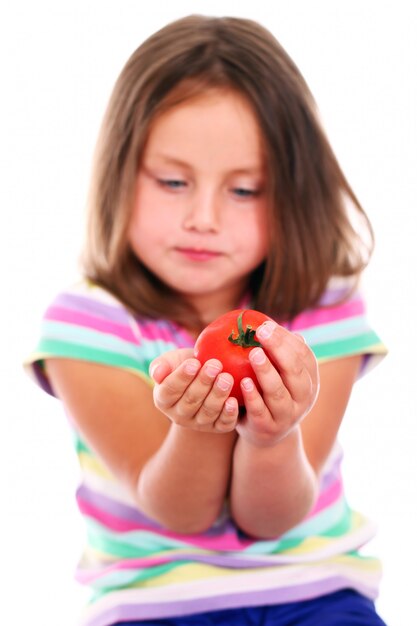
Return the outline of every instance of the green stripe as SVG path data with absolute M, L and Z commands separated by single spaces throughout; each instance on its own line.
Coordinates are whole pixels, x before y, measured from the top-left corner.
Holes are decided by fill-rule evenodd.
M 169 556 L 169 550 L 179 548 L 188 552 L 200 551 L 193 546 L 187 545 L 187 541 L 181 542 L 155 534 L 151 531 L 135 531 L 126 536 L 114 533 L 110 530 L 103 528 L 99 522 L 86 518 L 88 542 L 91 547 L 108 555 L 121 558 L 139 558 L 151 556 L 157 551 L 167 550 Z M 341 519 L 332 526 L 321 533 L 317 533 L 314 535 L 295 536 L 281 539 L 275 542 L 269 542 L 269 549 L 266 550 L 265 542 L 254 543 L 249 550 L 242 551 L 241 555 L 244 559 L 244 553 L 254 555 L 259 554 L 281 554 L 296 548 L 311 536 L 318 536 L 331 539 L 339 537 L 350 531 L 352 516 L 350 509 L 346 508 L 345 513 Z M 194 562 L 191 556 L 186 562 Z
M 300 332 L 304 337 L 309 345 L 314 344 L 319 344 L 326 340 L 329 341 L 342 338 L 353 337 L 370 330 L 369 326 L 364 316 L 358 316 L 340 321 L 326 323 L 300 330 Z
M 79 359 L 90 361 L 112 366 L 124 367 L 135 370 L 147 375 L 148 373 L 149 362 L 146 361 L 142 363 L 135 359 L 127 355 L 108 351 L 104 351 L 78 344 L 69 343 L 62 341 L 43 338 L 40 342 L 38 349 L 39 352 L 49 356 L 55 356 Z
M 86 453 L 92 455 L 92 452 L 90 448 L 80 439 L 78 435 L 75 435 L 74 439 L 76 439 L 74 443 L 77 454 Z
M 351 516 L 345 516 L 337 523 L 323 532 L 312 535 L 307 534 L 302 537 L 297 537 L 280 540 L 275 549 L 270 551 L 270 554 L 274 554 L 279 555 L 292 550 L 310 538 L 317 536 L 323 538 L 336 538 L 342 536 L 350 530 L 351 522 Z M 250 553 L 254 555 L 255 550 Z
M 82 327 L 67 323 L 61 322 L 56 322 L 47 320 L 43 322 L 41 329 L 41 337 L 56 341 L 63 340 L 68 343 L 70 343 L 103 349 L 110 352 L 114 352 L 132 355 L 136 346 L 130 342 L 117 336 L 106 333 L 100 332 L 94 329 Z
M 47 320 L 43 322 L 42 329 L 42 337 L 46 339 L 57 341 L 63 341 L 110 352 L 128 355 L 141 361 L 145 359 L 151 360 L 166 351 L 175 349 L 178 346 L 172 341 L 168 341 L 165 339 L 151 339 L 141 338 L 140 345 L 136 345 L 130 341 L 108 333 L 104 333 L 95 329 L 87 328 L 78 326 L 64 322 L 55 322 Z
M 101 579 L 95 580 L 93 584 L 98 596 L 102 595 L 109 591 L 115 590 L 119 590 L 123 588 L 130 588 L 142 582 L 165 574 L 180 566 L 187 564 L 187 561 L 179 561 L 177 562 L 172 562 L 155 566 L 145 569 L 133 571 L 132 570 L 118 571 L 104 575 Z
M 121 558 L 139 558 L 152 556 L 154 552 L 154 547 L 146 549 L 137 545 L 133 545 L 132 543 L 124 543 L 120 540 L 116 541 L 112 539 L 104 534 L 90 528 L 92 522 L 87 522 L 87 530 L 88 544 L 93 548 L 108 555 L 115 556 Z
M 90 545 L 94 548 L 113 556 L 132 558 L 153 556 L 155 552 L 173 549 L 180 549 L 193 550 L 193 547 L 188 545 L 186 540 L 181 541 L 159 535 L 150 530 L 140 530 L 130 531 L 126 534 L 120 533 L 116 533 L 109 529 L 104 527 L 101 522 L 85 516 L 85 521 L 87 525 L 87 533 Z
M 318 359 L 323 359 L 331 357 L 337 357 L 368 352 L 370 353 L 375 352 L 375 347 L 382 345 L 378 337 L 374 332 L 371 331 L 354 337 L 350 337 L 337 341 L 333 341 L 311 346 L 311 348 Z

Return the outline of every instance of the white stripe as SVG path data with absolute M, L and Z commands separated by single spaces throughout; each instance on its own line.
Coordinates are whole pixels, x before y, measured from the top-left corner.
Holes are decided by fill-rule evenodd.
M 295 588 L 341 577 L 351 581 L 353 587 L 360 585 L 371 589 L 376 588 L 380 577 L 379 572 L 355 568 L 354 564 L 326 562 L 315 567 L 292 566 L 269 569 L 265 571 L 230 575 L 225 578 L 206 578 L 181 584 L 171 584 L 161 587 L 113 591 L 88 607 L 82 623 L 87 626 L 88 622 L 113 607 L 136 604 L 160 604 L 226 596 L 238 594 L 251 593 L 290 587 Z

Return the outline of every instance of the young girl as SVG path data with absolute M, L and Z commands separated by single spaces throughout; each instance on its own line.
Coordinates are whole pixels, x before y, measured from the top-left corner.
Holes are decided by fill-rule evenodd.
M 87 526 L 87 546 L 76 576 L 95 591 L 82 623 L 91 626 L 118 624 L 295 624 L 312 625 L 383 624 L 373 608 L 380 574 L 378 562 L 357 552 L 374 534 L 373 524 L 349 507 L 343 492 L 337 434 L 355 379 L 369 369 L 386 350 L 367 322 L 357 283 L 372 248 L 372 232 L 365 214 L 345 178 L 319 124 L 312 96 L 294 63 L 268 31 L 250 20 L 191 16 L 168 25 L 140 46 L 128 61 L 115 86 L 101 131 L 91 189 L 89 230 L 82 281 L 59 295 L 47 310 L 38 349 L 28 359 L 27 368 L 45 390 L 61 399 L 71 422 L 83 477 L 76 499 Z M 261 346 L 249 352 L 254 375 L 240 381 L 246 409 L 242 412 L 230 393 L 233 379 L 216 358 L 200 364 L 192 350 L 200 330 L 220 315 L 239 306 L 259 309 L 277 321 L 264 323 L 256 333 Z

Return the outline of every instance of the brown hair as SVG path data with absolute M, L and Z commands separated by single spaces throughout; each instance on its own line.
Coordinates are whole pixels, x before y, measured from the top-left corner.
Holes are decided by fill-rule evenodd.
M 84 259 L 84 271 L 89 278 L 108 289 L 137 314 L 155 318 L 166 317 L 189 326 L 198 323 L 186 303 L 142 265 L 132 252 L 127 238 L 137 174 L 150 125 L 157 114 L 180 101 L 214 87 L 230 88 L 242 94 L 251 105 L 263 135 L 267 157 L 267 178 L 270 196 L 269 220 L 270 244 L 266 261 L 255 271 L 250 283 L 253 307 L 280 319 L 290 319 L 303 310 L 318 303 L 331 276 L 357 277 L 366 265 L 373 247 L 373 235 L 370 223 L 346 179 L 321 127 L 313 98 L 299 70 L 271 33 L 255 22 L 245 19 L 190 16 L 171 23 L 148 39 L 133 53 L 121 73 L 113 90 L 100 133 L 92 179 L 88 238 Z M 353 215 L 360 218 L 362 233 L 354 226 Z

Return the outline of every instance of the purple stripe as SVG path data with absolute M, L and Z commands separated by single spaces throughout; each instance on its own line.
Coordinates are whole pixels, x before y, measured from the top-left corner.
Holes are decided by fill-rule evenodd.
M 84 501 L 113 516 L 119 518 L 135 523 L 149 531 L 164 531 L 164 527 L 148 517 L 138 509 L 123 503 L 118 502 L 105 495 L 96 492 L 82 484 L 77 490 L 76 495 L 77 499 Z M 222 536 L 225 534 L 236 534 L 236 528 L 227 518 L 224 523 L 216 525 L 201 535 L 203 537 L 213 537 Z M 187 535 L 184 535 L 184 542 L 187 542 Z
M 340 468 L 343 456 L 341 453 L 334 461 L 332 466 L 328 468 L 326 472 L 320 477 L 319 493 L 324 491 L 328 488 L 336 481 L 340 481 L 342 480 Z
M 54 390 L 53 390 L 51 385 L 44 371 L 42 366 L 39 361 L 35 361 L 30 364 L 31 369 L 35 377 L 37 382 L 44 391 L 53 396 L 55 396 Z
M 274 557 L 280 558 L 280 555 L 270 554 L 266 555 L 263 560 L 260 555 L 256 555 L 256 558 L 245 558 L 243 551 L 240 556 L 229 556 L 226 554 L 219 553 L 210 555 L 204 555 L 192 553 L 184 553 L 172 555 L 168 555 L 170 562 L 183 561 L 187 561 L 208 564 L 225 568 L 235 569 L 242 568 L 248 569 L 253 568 L 262 568 L 280 565 L 288 565 L 288 563 L 274 561 Z
M 54 301 L 50 309 L 55 307 L 87 314 L 100 319 L 130 328 L 130 320 L 135 320 L 138 325 L 138 332 L 141 337 L 150 340 L 161 340 L 171 343 L 175 343 L 179 347 L 193 347 L 194 341 L 183 329 L 167 320 L 157 320 L 138 318 L 129 315 L 122 303 L 115 302 L 115 304 L 111 305 L 95 300 L 91 297 L 76 295 L 69 293 L 61 293 Z
M 136 508 L 130 506 L 116 501 L 104 495 L 98 493 L 83 485 L 82 485 L 77 489 L 76 498 L 91 504 L 99 509 L 103 510 L 116 517 L 133 522 L 135 522 L 139 525 L 145 525 L 151 529 L 159 530 L 163 527 L 147 517 Z
M 220 596 L 205 597 L 185 600 L 181 599 L 171 602 L 138 604 L 140 605 L 127 604 L 123 606 L 113 607 L 105 610 L 99 615 L 87 621 L 88 626 L 108 626 L 118 621 L 153 619 L 184 616 L 199 613 L 228 609 L 280 604 L 313 599 L 323 595 L 335 592 L 349 587 L 374 600 L 377 594 L 375 590 L 350 579 L 339 576 L 328 579 L 296 586 L 280 587 L 272 589 L 238 593 Z M 163 587 L 160 592 L 163 596 Z
M 92 297 L 81 296 L 68 293 L 63 293 L 58 295 L 54 301 L 52 306 L 56 306 L 76 311 L 89 313 L 94 315 L 119 324 L 127 324 L 128 316 L 126 312 L 121 306 L 116 303 L 113 305 L 103 303 L 93 299 Z
M 350 299 L 351 299 L 358 295 L 354 290 L 351 294 L 351 286 L 343 286 L 340 287 L 328 289 L 324 292 L 319 301 L 319 305 L 322 306 L 334 305 L 340 303 L 350 294 Z
M 285 557 L 278 555 L 267 555 L 263 558 L 258 555 L 254 559 L 247 558 L 243 555 L 237 557 L 219 553 L 211 554 L 197 554 L 194 552 L 184 552 L 171 554 L 171 550 L 166 550 L 163 557 L 149 557 L 126 559 L 119 564 L 104 566 L 103 569 L 80 571 L 76 573 L 76 578 L 81 582 L 87 584 L 95 580 L 105 581 L 107 575 L 117 572 L 122 572 L 128 570 L 135 570 L 143 568 L 141 561 L 146 562 L 146 568 L 149 570 L 162 564 L 172 563 L 173 564 L 180 564 L 189 563 L 194 564 L 201 563 L 233 570 L 243 568 L 247 570 L 253 569 L 295 565 L 300 564 L 296 562 L 297 557 L 287 557 L 287 561 L 284 561 Z M 152 565 L 149 565 L 149 560 L 153 560 Z

